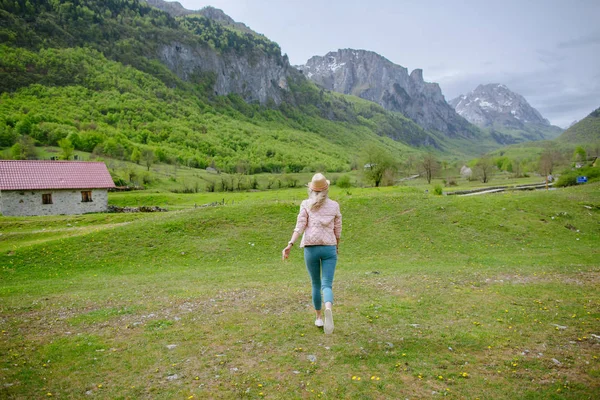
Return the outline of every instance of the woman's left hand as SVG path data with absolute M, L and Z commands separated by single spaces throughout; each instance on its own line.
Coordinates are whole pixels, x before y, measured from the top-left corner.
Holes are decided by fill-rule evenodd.
M 284 260 L 288 258 L 292 247 L 289 243 L 287 247 L 283 249 L 282 254 L 282 260 Z

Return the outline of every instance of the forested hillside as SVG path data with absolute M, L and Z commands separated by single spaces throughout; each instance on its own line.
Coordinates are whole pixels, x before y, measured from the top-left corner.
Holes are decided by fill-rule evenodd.
M 592 112 L 586 117 L 569 128 L 557 139 L 560 141 L 575 144 L 589 144 L 591 143 L 600 144 L 600 107 Z
M 266 58 L 284 66 L 287 62 L 278 45 L 262 36 L 227 27 L 198 14 L 175 18 L 136 0 L 16 1 L 0 0 L 0 147 L 5 148 L 4 157 L 35 157 L 35 151 L 22 151 L 33 145 L 62 145 L 117 158 L 140 160 L 140 154 L 150 154 L 160 161 L 202 168 L 212 166 L 226 171 L 263 172 L 295 171 L 320 169 L 340 171 L 355 167 L 362 150 L 371 143 L 399 158 L 405 153 L 415 151 L 410 146 L 457 151 L 459 146 L 424 130 L 401 114 L 389 112 L 370 102 L 321 90 L 290 68 L 285 89 L 280 90 L 282 102 L 247 102 L 243 94 L 214 95 L 215 73 L 200 71 L 186 80 L 163 64 L 157 53 L 161 46 L 173 42 L 206 48 L 218 54 L 243 57 L 251 64 L 255 59 Z M 475 152 L 493 145 L 485 142 L 468 149 Z

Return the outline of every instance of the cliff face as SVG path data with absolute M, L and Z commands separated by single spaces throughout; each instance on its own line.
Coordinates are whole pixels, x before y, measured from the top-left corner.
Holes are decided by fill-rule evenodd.
M 218 52 L 208 46 L 183 44 L 179 42 L 174 42 L 159 49 L 159 56 L 162 62 L 182 79 L 192 81 L 207 78 L 214 82 L 214 93 L 218 95 L 226 95 L 232 93 L 238 94 L 248 102 L 258 102 L 264 105 L 270 99 L 279 104 L 283 98 L 283 91 L 288 90 L 287 76 L 290 66 L 286 57 L 274 57 L 259 51 L 255 51 L 243 56 L 234 51 Z
M 336 52 L 331 52 L 324 56 L 314 56 L 304 65 L 299 67 L 307 77 L 326 89 L 346 94 L 351 94 L 377 103 L 389 110 L 400 112 L 426 129 L 439 131 L 450 137 L 472 137 L 473 128 L 465 119 L 459 116 L 451 106 L 447 104 L 437 83 L 430 83 L 423 80 L 422 70 L 416 68 L 409 76 L 407 68 L 394 64 L 377 53 L 361 50 L 343 49 Z
M 235 21 L 221 10 L 213 7 L 206 7 L 200 10 L 193 11 L 185 9 L 178 2 L 166 2 L 162 0 L 147 0 L 148 4 L 168 13 L 174 17 L 180 17 L 183 25 L 193 32 L 202 36 L 204 41 L 180 39 L 160 44 L 157 51 L 158 58 L 171 70 L 184 80 L 192 82 L 202 80 L 203 84 L 210 83 L 215 95 L 239 94 L 245 101 L 266 104 L 270 99 L 279 105 L 283 98 L 283 91 L 288 89 L 287 77 L 291 69 L 287 56 L 282 56 L 278 45 L 252 30 L 245 25 Z M 210 36 L 206 36 L 206 32 L 210 32 Z

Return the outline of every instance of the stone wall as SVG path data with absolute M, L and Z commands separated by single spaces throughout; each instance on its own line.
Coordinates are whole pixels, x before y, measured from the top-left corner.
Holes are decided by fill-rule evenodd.
M 0 191 L 0 212 L 5 216 L 57 215 L 64 214 L 80 214 L 94 212 L 106 212 L 108 204 L 108 194 L 107 189 L 71 189 L 67 190 L 36 190 Z M 92 191 L 92 201 L 88 202 L 82 202 L 82 191 Z M 52 194 L 52 204 L 42 204 L 42 194 Z

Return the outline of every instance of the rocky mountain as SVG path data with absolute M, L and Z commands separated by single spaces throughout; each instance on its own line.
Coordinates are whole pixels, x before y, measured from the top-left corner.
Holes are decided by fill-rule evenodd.
M 400 112 L 426 129 L 438 131 L 449 137 L 472 137 L 478 134 L 476 129 L 460 116 L 447 104 L 438 83 L 424 82 L 422 69 L 416 69 L 409 74 L 407 69 L 393 63 L 377 53 L 363 50 L 341 49 L 322 56 L 315 56 L 309 59 L 305 65 L 297 67 L 310 79 L 326 89 L 341 93 L 354 95 L 377 103 L 389 110 Z
M 264 105 L 271 99 L 276 105 L 281 103 L 288 88 L 288 76 L 294 72 L 287 59 L 279 54 L 270 54 L 261 50 L 255 50 L 244 56 L 235 51 L 227 51 L 219 52 L 210 47 L 202 44 L 192 44 L 177 40 L 163 44 L 158 48 L 158 55 L 161 61 L 172 71 L 185 81 L 207 81 L 211 84 L 215 95 L 239 94 L 246 102 L 258 102 Z
M 498 135 L 499 142 L 512 143 L 527 140 L 542 140 L 555 138 L 562 132 L 561 128 L 554 126 L 526 101 L 524 97 L 508 89 L 505 85 L 499 84 L 480 85 L 474 90 L 466 95 L 462 95 L 450 101 L 450 105 L 454 107 L 457 113 L 472 123 L 480 127 L 489 129 L 493 135 Z
M 253 31 L 244 24 L 235 21 L 221 10 L 209 6 L 197 11 L 187 10 L 177 2 L 168 2 L 161 0 L 147 0 L 147 4 L 180 19 L 181 23 L 193 34 L 203 37 L 205 41 L 189 40 L 185 37 L 174 38 L 168 41 L 161 41 L 155 52 L 161 61 L 180 78 L 186 81 L 200 81 L 211 83 L 215 95 L 239 94 L 248 102 L 258 102 L 264 105 L 270 100 L 279 105 L 288 89 L 287 78 L 296 71 L 290 67 L 287 57 L 282 55 L 278 44 Z
M 463 151 L 453 142 L 424 129 L 409 119 L 369 101 L 323 90 L 291 66 L 276 43 L 261 35 L 242 31 L 213 9 L 208 16 L 188 12 L 174 5 L 169 13 L 139 0 L 78 0 L 74 2 L 41 1 L 37 2 L 4 2 L 0 15 L 0 95 L 0 157 L 12 156 L 11 147 L 53 146 L 66 137 L 77 150 L 124 160 L 136 158 L 145 150 L 152 150 L 158 162 L 175 163 L 197 168 L 212 166 L 227 172 L 251 172 L 348 171 L 357 163 L 366 147 L 372 146 L 395 157 L 419 152 L 411 147 L 432 146 L 447 152 L 479 154 L 489 143 L 479 143 Z
M 242 23 L 236 22 L 222 11 L 213 7 L 206 7 L 197 11 L 186 10 L 179 5 L 161 0 L 148 0 L 148 4 L 175 15 L 179 15 L 178 20 L 194 34 L 204 39 L 204 41 L 179 39 L 167 43 L 163 41 L 157 49 L 158 59 L 180 78 L 189 82 L 200 81 L 210 86 L 215 95 L 238 94 L 247 102 L 257 102 L 263 105 L 272 102 L 278 106 L 285 102 L 292 105 L 299 106 L 310 104 L 320 111 L 322 116 L 332 120 L 342 120 L 356 118 L 348 108 L 342 113 L 332 110 L 331 103 L 322 97 L 314 98 L 306 95 L 308 81 L 298 70 L 290 65 L 287 55 L 282 55 L 278 44 L 255 32 Z M 377 129 L 381 134 L 414 146 L 426 146 L 441 147 L 437 139 L 421 126 L 408 119 L 404 120 L 391 116 L 396 122 L 385 125 Z M 293 81 L 296 90 L 291 89 Z

